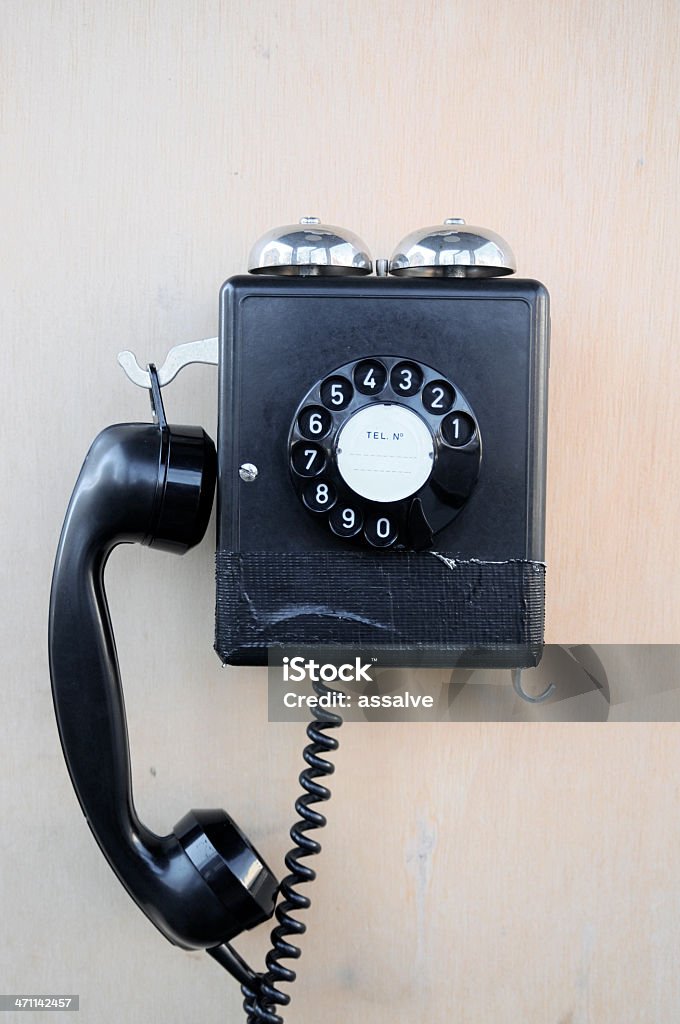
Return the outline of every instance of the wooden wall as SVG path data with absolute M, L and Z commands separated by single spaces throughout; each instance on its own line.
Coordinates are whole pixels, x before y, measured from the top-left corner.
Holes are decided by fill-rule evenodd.
M 239 1020 L 239 992 L 207 957 L 173 950 L 136 911 L 96 850 L 69 788 L 51 712 L 45 641 L 49 580 L 61 519 L 83 455 L 96 432 L 110 421 L 147 418 L 147 397 L 126 382 L 114 358 L 128 346 L 143 360 L 161 359 L 172 344 L 216 333 L 218 285 L 244 267 L 251 241 L 268 228 L 310 213 L 356 230 L 381 257 L 409 230 L 453 215 L 491 227 L 512 242 L 521 274 L 545 281 L 553 297 L 548 520 L 548 639 L 552 642 L 673 644 L 680 639 L 678 401 L 678 5 L 660 0 L 439 2 L 143 0 L 3 0 L 0 74 L 2 235 L 4 600 L 0 631 L 2 667 L 2 992 L 80 992 L 82 1023 Z M 679 727 L 672 724 L 416 724 L 346 727 L 295 999 L 286 1022 L 454 1020 L 461 1024 L 624 1024 L 673 1021 L 680 1003 Z M 212 652 L 212 550 L 208 541 L 182 561 L 133 548 L 115 553 L 107 575 L 124 676 L 139 811 L 152 827 L 164 832 L 191 806 L 226 806 L 278 870 L 287 842 L 303 738 L 300 726 L 267 724 L 264 672 L 222 670 Z M 215 426 L 215 372 L 197 367 L 175 383 L 165 399 L 174 420 Z M 247 936 L 238 947 L 261 960 L 267 930 Z

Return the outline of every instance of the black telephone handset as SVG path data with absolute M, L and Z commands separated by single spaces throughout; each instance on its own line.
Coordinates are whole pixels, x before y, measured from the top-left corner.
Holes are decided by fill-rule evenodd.
M 536 664 L 542 652 L 544 584 L 543 545 L 548 345 L 547 292 L 538 282 L 497 280 L 515 270 L 511 251 L 498 235 L 454 221 L 407 236 L 375 278 L 365 247 L 356 236 L 306 217 L 302 224 L 271 231 L 253 249 L 248 276 L 231 279 L 222 290 L 219 340 L 179 346 L 161 368 L 141 369 L 129 352 L 119 358 L 129 377 L 150 389 L 155 422 L 111 425 L 98 436 L 87 455 L 68 508 L 56 559 L 50 603 L 49 650 L 54 703 L 65 758 L 82 810 L 104 855 L 133 899 L 167 938 L 183 948 L 205 948 L 242 983 L 248 1020 L 281 1021 L 275 1009 L 290 1000 L 275 986 L 296 976 L 279 961 L 299 954 L 286 937 L 305 929 L 290 913 L 310 903 L 295 888 L 315 875 L 301 860 L 321 847 L 307 832 L 326 823 L 314 805 L 330 796 L 320 779 L 334 770 L 324 755 L 338 746 L 329 733 L 341 720 L 325 709 L 308 728 L 309 742 L 287 877 L 280 887 L 264 861 L 224 810 L 190 810 L 167 836 L 158 837 L 141 823 L 134 810 L 122 690 L 103 581 L 107 557 L 118 543 L 141 543 L 181 554 L 202 540 L 218 478 L 216 651 L 226 663 L 262 664 L 271 646 L 378 647 L 401 664 L 449 664 L 517 667 Z M 167 426 L 160 390 L 184 363 L 220 361 L 218 452 L 201 428 Z M 250 969 L 229 944 L 235 936 L 277 914 L 265 973 Z
M 121 424 L 107 428 L 97 437 L 87 456 L 70 501 L 56 558 L 50 606 L 49 649 L 54 702 L 62 743 L 71 778 L 87 821 L 104 855 L 131 896 L 170 941 L 185 948 L 214 947 L 272 915 L 277 884 L 269 869 L 224 811 L 190 810 L 166 837 L 155 836 L 136 816 L 132 799 L 129 756 L 121 683 L 103 582 L 104 567 L 111 550 L 119 543 L 141 543 L 182 554 L 202 539 L 209 520 L 216 474 L 215 446 L 203 430 L 193 427 L 170 427 L 161 421 L 157 424 Z

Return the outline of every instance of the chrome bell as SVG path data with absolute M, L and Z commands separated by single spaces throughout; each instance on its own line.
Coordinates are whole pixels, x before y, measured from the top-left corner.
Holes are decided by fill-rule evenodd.
M 509 245 L 502 237 L 485 228 L 466 225 L 464 219 L 450 218 L 445 221 L 443 226 L 435 226 L 416 230 L 405 237 L 396 248 L 391 258 L 389 268 L 390 273 L 397 276 L 446 277 L 485 277 L 502 276 L 514 273 L 516 266 L 515 258 Z
M 263 235 L 254 245 L 249 256 L 249 272 L 257 274 L 315 276 L 366 275 L 372 272 L 372 262 L 366 246 L 360 238 L 348 230 L 334 226 L 321 224 L 318 217 L 303 217 L 298 225 L 288 225 L 275 228 Z

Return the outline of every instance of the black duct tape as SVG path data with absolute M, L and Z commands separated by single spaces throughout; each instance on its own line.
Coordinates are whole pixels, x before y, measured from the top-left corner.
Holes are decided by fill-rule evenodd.
M 363 552 L 233 552 L 219 549 L 216 556 L 217 603 L 215 648 L 222 661 L 232 664 L 266 664 L 268 648 L 314 646 L 373 649 L 382 653 L 381 662 L 406 666 L 516 667 L 538 665 L 543 647 L 545 574 L 544 563 L 518 559 L 501 562 L 462 560 L 435 552 L 391 552 L 372 559 Z

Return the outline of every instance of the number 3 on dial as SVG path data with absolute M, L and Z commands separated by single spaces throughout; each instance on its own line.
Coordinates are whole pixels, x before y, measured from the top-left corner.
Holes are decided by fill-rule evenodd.
M 396 394 L 406 397 L 412 396 L 418 392 L 422 384 L 423 377 L 419 367 L 413 363 L 407 362 L 401 362 L 394 366 L 391 373 L 391 382 L 392 388 Z

